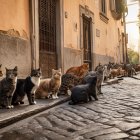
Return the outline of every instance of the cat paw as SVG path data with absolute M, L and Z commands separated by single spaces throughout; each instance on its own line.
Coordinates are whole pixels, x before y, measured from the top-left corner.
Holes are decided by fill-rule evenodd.
M 70 100 L 69 105 L 75 105 L 75 104 L 72 100 L 71 102 Z
M 98 98 L 95 98 L 95 100 L 98 100 Z
M 10 108 L 14 108 L 13 104 L 12 106 L 11 104 Z
M 52 95 L 52 99 L 56 99 L 56 96 Z
M 24 104 L 24 101 L 20 101 L 20 104 Z
M 20 105 L 20 103 L 18 102 L 14 103 L 11 104 L 15 105 Z
M 29 104 L 31 105 L 36 105 L 36 101 L 35 101 L 31 103 Z
M 70 90 L 68 90 L 67 93 L 68 96 L 72 96 L 70 95 L 72 94 Z
M 56 96 L 56 100 L 57 99 L 60 97 Z
M 6 106 L 6 109 L 10 109 L 12 107 L 10 106 Z

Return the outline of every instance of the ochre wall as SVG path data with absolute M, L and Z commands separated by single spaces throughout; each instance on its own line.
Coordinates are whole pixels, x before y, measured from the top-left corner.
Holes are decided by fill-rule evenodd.
M 7 31 L 11 29 L 13 29 L 19 32 L 20 34 L 20 36 L 25 37 L 26 33 L 29 38 L 29 0 L 0 0 L 0 30 L 3 30 Z
M 69 48 L 71 48 L 79 51 L 80 49 L 80 20 L 79 5 L 84 6 L 82 7 L 88 6 L 90 11 L 93 12 L 94 16 L 94 23 L 92 24 L 93 28 L 93 39 L 92 37 L 93 43 L 92 50 L 93 50 L 92 54 L 94 55 L 93 57 L 94 61 L 93 59 L 94 66 L 98 64 L 99 61 L 101 61 L 101 63 L 108 63 L 109 60 L 113 60 L 113 61 L 117 62 L 121 61 L 121 57 L 120 57 L 118 45 L 119 45 L 118 32 L 118 28 L 120 32 L 120 35 L 122 31 L 123 33 L 123 27 L 121 24 L 121 20 L 114 20 L 111 14 L 109 2 L 109 0 L 105 1 L 107 2 L 107 13 L 108 23 L 106 23 L 100 19 L 100 14 L 99 16 L 100 9 L 99 4 L 99 0 L 64 0 L 64 47 Z M 97 28 L 100 32 L 100 37 L 97 37 L 96 34 L 96 30 Z M 75 30 L 75 26 L 77 23 L 77 30 Z M 65 18 L 65 13 L 67 14 L 67 18 Z M 79 65 L 80 63 L 82 61 L 79 61 Z
M 2 68 L 4 75 L 5 73 L 5 67 L 10 68 L 10 69 L 16 67 L 14 66 L 18 66 L 18 77 L 23 77 L 25 78 L 30 73 L 31 69 L 31 48 L 30 44 L 29 25 L 29 0 L 0 0 L 0 64 L 2 64 Z

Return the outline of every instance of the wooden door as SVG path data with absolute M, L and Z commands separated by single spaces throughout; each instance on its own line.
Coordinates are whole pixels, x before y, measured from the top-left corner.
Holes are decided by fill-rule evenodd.
M 39 0 L 39 64 L 41 68 L 43 77 L 51 77 L 52 71 L 52 69 L 56 69 L 57 67 L 57 59 L 56 42 L 56 0 Z
M 91 71 L 92 67 L 92 62 L 91 47 L 91 25 L 92 19 L 87 17 L 84 15 L 83 16 L 83 45 L 84 53 L 83 51 L 84 57 L 83 55 L 84 61 L 83 59 L 84 63 L 89 63 L 90 69 Z

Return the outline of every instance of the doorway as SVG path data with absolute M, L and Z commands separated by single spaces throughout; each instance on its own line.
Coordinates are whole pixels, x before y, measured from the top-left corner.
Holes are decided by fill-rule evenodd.
M 92 18 L 90 17 L 88 17 L 83 14 L 82 16 L 83 18 L 83 60 L 84 58 L 83 62 L 85 63 L 88 63 L 89 65 L 89 69 L 92 70 L 92 61 L 91 46 L 91 30 L 92 32 L 91 28 Z
M 51 77 L 52 73 L 52 69 L 57 69 L 57 59 L 56 36 L 56 0 L 39 0 L 39 65 L 42 71 L 42 76 L 45 77 Z

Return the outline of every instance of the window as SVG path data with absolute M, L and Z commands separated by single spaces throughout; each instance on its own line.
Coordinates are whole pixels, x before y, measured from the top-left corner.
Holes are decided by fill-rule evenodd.
M 117 13 L 120 13 L 121 11 L 121 7 L 122 9 L 121 4 L 121 0 L 110 0 L 110 3 L 111 11 L 113 11 Z
M 109 18 L 108 20 L 107 15 L 107 5 L 106 1 L 108 0 L 100 0 L 100 14 L 99 12 L 100 16 L 100 19 L 106 23 L 108 23 Z
M 110 8 L 113 18 L 117 19 L 115 20 L 120 20 L 122 17 L 123 12 L 125 8 L 126 2 L 126 0 L 110 0 Z
M 106 0 L 100 0 L 100 3 L 101 7 L 100 5 L 101 9 L 101 13 L 105 15 L 106 15 Z

